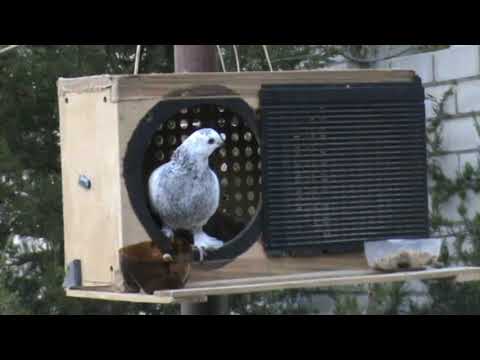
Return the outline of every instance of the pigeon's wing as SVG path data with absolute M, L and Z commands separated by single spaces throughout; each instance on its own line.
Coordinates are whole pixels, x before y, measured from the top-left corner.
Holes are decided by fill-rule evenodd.
M 220 185 L 219 180 L 216 174 L 211 170 L 210 171 L 211 175 L 213 179 L 212 182 L 212 194 L 215 204 L 215 213 L 218 208 L 220 199 Z
M 154 212 L 159 216 L 162 212 L 163 207 L 168 204 L 165 193 L 163 183 L 168 172 L 169 163 L 163 165 L 158 168 L 150 175 L 148 185 L 148 195 L 151 207 Z

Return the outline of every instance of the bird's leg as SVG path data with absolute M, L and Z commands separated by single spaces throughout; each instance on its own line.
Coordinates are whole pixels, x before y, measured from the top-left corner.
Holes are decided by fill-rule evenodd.
M 174 235 L 174 231 L 170 228 L 166 226 L 163 226 L 161 230 L 165 237 L 166 237 L 170 240 L 173 240 Z
M 163 226 L 161 231 L 166 238 L 171 242 L 173 240 L 174 236 L 174 231 L 170 228 L 166 226 Z M 172 256 L 169 254 L 167 253 L 163 255 L 163 260 L 167 262 L 172 262 L 173 260 Z
M 217 249 L 223 246 L 223 242 L 215 238 L 208 235 L 200 228 L 193 231 L 194 245 L 198 248 L 201 253 L 203 251 L 201 250 Z
M 211 249 L 217 249 L 223 246 L 223 242 L 215 238 L 208 235 L 201 228 L 193 230 L 194 245 L 198 249 L 200 257 L 200 262 L 203 263 L 203 260 L 207 251 Z
M 170 228 L 166 226 L 163 226 L 161 230 L 161 232 L 170 242 L 173 240 L 174 234 L 173 230 Z M 161 242 L 157 239 L 153 239 L 152 244 L 153 245 L 154 245 L 161 249 Z

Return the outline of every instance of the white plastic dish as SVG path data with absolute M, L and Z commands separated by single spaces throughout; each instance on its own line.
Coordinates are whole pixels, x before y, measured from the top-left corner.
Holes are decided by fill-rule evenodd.
M 432 238 L 427 239 L 393 239 L 382 241 L 373 241 L 364 243 L 364 249 L 368 264 L 373 269 L 385 271 L 414 270 L 419 270 L 424 269 L 436 262 L 440 255 L 442 244 L 442 239 Z

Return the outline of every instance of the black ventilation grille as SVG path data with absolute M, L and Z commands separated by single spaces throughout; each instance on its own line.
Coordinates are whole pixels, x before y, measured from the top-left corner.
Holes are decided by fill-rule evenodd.
M 415 238 L 428 236 L 428 209 L 424 91 L 419 80 L 413 83 L 328 85 L 277 85 L 263 86 L 261 91 L 263 180 L 264 220 L 264 245 L 271 254 L 315 254 L 319 251 L 339 251 L 361 248 L 364 241 L 381 240 L 394 237 Z

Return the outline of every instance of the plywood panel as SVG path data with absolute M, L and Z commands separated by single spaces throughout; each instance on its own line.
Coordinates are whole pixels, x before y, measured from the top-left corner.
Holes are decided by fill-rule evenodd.
M 112 281 L 111 267 L 115 267 L 117 262 L 116 254 L 117 242 L 120 237 L 119 197 L 120 189 L 118 166 L 118 129 L 116 119 L 116 105 L 109 102 L 109 89 L 101 92 L 67 95 L 68 104 L 63 96 L 60 100 L 63 194 L 66 264 L 76 258 L 81 260 L 83 281 L 87 284 L 108 283 Z M 79 175 L 88 176 L 92 183 L 91 191 L 78 186 Z

